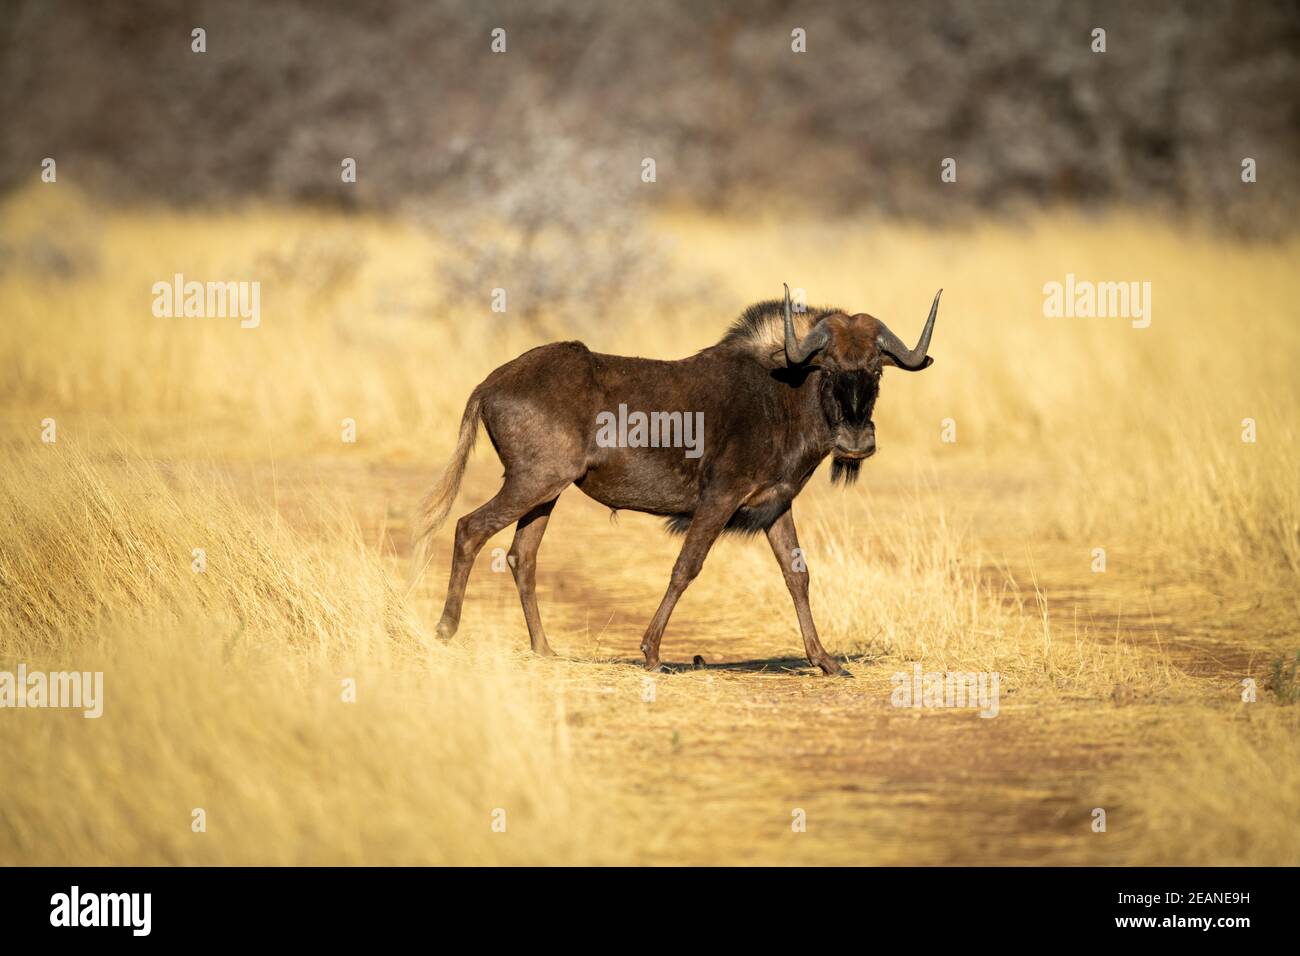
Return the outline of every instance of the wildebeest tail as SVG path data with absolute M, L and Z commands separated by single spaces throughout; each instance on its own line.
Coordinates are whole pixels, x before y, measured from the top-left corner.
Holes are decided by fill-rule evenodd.
M 412 589 L 426 568 L 428 548 L 432 537 L 446 520 L 460 487 L 467 462 L 476 442 L 483 400 L 479 390 L 475 389 L 468 400 L 461 422 L 455 451 L 436 484 L 422 500 L 418 510 L 409 585 Z

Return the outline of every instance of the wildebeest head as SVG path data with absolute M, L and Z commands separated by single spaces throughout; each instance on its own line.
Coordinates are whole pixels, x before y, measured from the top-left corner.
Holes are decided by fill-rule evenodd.
M 836 438 L 832 459 L 832 481 L 854 482 L 862 461 L 874 454 L 876 447 L 873 413 L 883 366 L 893 366 L 909 371 L 921 371 L 934 362 L 927 354 L 942 290 L 937 293 L 917 346 L 909 349 L 883 322 L 865 313 L 850 315 L 838 311 L 824 317 L 800 340 L 796 335 L 788 285 L 785 289 L 784 310 L 784 351 L 787 364 L 792 368 L 813 366 L 822 370 L 819 387 L 822 411 Z

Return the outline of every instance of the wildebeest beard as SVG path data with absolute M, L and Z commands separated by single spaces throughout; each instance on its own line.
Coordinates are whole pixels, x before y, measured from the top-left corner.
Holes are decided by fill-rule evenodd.
M 862 460 L 832 458 L 831 475 L 832 484 L 853 485 L 858 478 Z

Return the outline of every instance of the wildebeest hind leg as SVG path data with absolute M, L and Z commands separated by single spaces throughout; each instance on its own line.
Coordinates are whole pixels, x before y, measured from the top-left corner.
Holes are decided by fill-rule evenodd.
M 519 520 L 540 504 L 554 500 L 571 479 L 540 479 L 536 476 L 508 472 L 504 486 L 492 499 L 457 522 L 452 564 L 445 606 L 436 630 L 438 638 L 449 639 L 458 629 L 466 586 L 474 561 L 482 547 L 490 537 L 511 523 Z
M 536 557 L 551 512 L 557 499 L 551 499 L 528 512 L 519 520 L 511 547 L 508 554 L 508 559 L 518 590 L 529 634 L 532 651 L 541 656 L 555 656 L 548 643 L 542 626 L 535 593 Z

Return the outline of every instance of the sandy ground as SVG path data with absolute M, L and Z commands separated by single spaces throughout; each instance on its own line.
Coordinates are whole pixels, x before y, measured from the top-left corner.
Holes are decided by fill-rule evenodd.
M 1244 645 L 1232 632 L 1232 615 L 1250 612 L 1249 602 L 1219 595 L 1216 613 L 1189 620 L 1184 609 L 1205 604 L 1203 597 L 1145 583 L 1142 575 L 1095 575 L 1072 549 L 1043 542 L 1017 523 L 1017 497 L 1046 492 L 1020 476 L 940 478 L 944 494 L 968 507 L 983 531 L 976 543 L 1009 570 L 1031 612 L 1046 605 L 1053 620 L 1096 635 L 1111 630 L 1192 682 L 1176 695 L 1118 682 L 1108 694 L 1072 690 L 1069 681 L 1028 692 L 1004 687 L 997 719 L 981 719 L 974 710 L 908 709 L 891 705 L 891 675 L 911 665 L 869 655 L 848 658 L 853 680 L 822 678 L 806 662 L 789 602 L 775 620 L 756 619 L 727 592 L 735 548 L 768 552 L 763 538 L 722 542 L 678 607 L 664 640 L 664 656 L 679 672 L 651 679 L 640 672 L 637 644 L 667 580 L 677 545 L 650 516 L 610 513 L 572 488 L 564 494 L 553 516 L 539 557 L 538 590 L 542 615 L 558 661 L 532 659 L 512 578 L 493 567 L 493 549 L 509 547 L 509 529 L 488 542 L 476 565 L 457 642 L 470 645 L 490 631 L 514 640 L 522 667 L 539 668 L 563 684 L 564 724 L 575 752 L 619 778 L 641 805 L 674 813 L 687 806 L 709 840 L 648 842 L 648 861 L 717 863 L 721 840 L 728 862 L 1113 864 L 1127 862 L 1135 832 L 1114 825 L 1126 808 L 1105 802 L 1118 780 L 1142 767 L 1159 747 L 1167 713 L 1190 700 L 1231 703 L 1241 678 L 1257 671 L 1273 640 L 1285 641 L 1287 628 L 1251 618 L 1258 645 Z M 409 510 L 429 482 L 431 467 L 421 464 L 356 464 L 340 460 L 238 466 L 228 473 L 243 493 L 275 499 L 282 514 L 309 532 L 323 496 L 346 501 L 359 517 L 367 542 L 383 549 L 399 575 L 406 567 Z M 435 621 L 443 593 L 452 524 L 440 532 L 433 566 L 415 595 L 421 615 Z M 489 452 L 480 449 L 452 515 L 462 514 L 492 494 L 499 474 Z M 874 507 L 889 508 L 906 483 L 888 473 L 864 476 Z M 1092 810 L 1103 803 L 1112 822 L 1105 834 L 1092 832 Z M 862 493 L 831 488 L 820 473 L 807 497 Z M 763 586 L 786 598 L 775 566 Z M 822 624 L 823 642 L 837 653 L 837 634 Z M 807 832 L 792 831 L 793 814 L 806 813 Z M 692 669 L 695 654 L 707 665 Z

